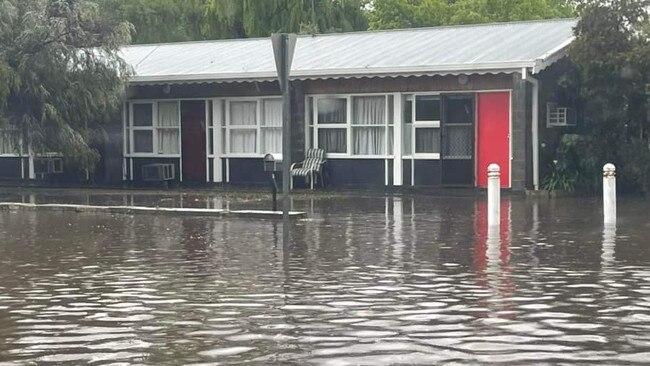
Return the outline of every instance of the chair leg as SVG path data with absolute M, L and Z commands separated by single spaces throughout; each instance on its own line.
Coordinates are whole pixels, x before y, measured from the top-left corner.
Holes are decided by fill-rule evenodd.
M 290 173 L 290 190 L 293 190 L 293 186 L 294 185 L 293 178 L 293 177 Z
M 310 172 L 310 189 L 313 190 L 314 188 L 314 176 L 313 172 Z

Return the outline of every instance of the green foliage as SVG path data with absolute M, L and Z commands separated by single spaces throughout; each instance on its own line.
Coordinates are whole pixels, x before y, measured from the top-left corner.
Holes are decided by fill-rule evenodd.
M 573 2 L 569 0 L 371 0 L 368 15 L 370 29 L 384 29 L 464 24 L 557 18 L 575 16 Z
M 0 0 L 0 125 L 18 130 L 36 153 L 58 152 L 77 160 L 85 167 L 91 168 L 98 157 L 97 153 L 92 147 L 92 139 L 101 134 L 102 127 L 120 104 L 124 89 L 124 81 L 128 75 L 126 66 L 118 55 L 119 46 L 128 41 L 130 28 L 125 24 L 101 17 L 96 5 L 86 0 Z
M 363 10 L 364 0 L 182 0 L 94 0 L 100 4 L 105 15 L 128 21 L 134 25 L 133 43 L 151 43 L 229 38 L 263 37 L 275 32 L 299 32 L 316 33 L 342 31 L 366 30 L 367 23 Z
M 608 2 L 585 0 L 578 5 L 581 18 L 575 30 L 576 38 L 570 49 L 570 57 L 577 68 L 577 75 L 572 79 L 573 87 L 577 91 L 580 104 L 584 106 L 583 136 L 577 145 L 576 155 L 585 161 L 571 167 L 584 176 L 594 177 L 595 182 L 584 185 L 592 191 L 591 187 L 597 187 L 603 163 L 612 162 L 617 166 L 620 190 L 631 192 L 647 192 L 650 185 L 650 151 L 648 147 L 648 96 L 645 92 L 646 85 L 650 84 L 650 44 L 646 33 L 650 0 L 615 0 Z M 561 146 L 557 159 L 566 153 Z

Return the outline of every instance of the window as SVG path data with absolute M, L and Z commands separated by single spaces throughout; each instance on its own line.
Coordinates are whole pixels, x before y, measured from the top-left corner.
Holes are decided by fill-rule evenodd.
M 13 155 L 18 154 L 18 149 L 16 148 L 16 144 L 18 141 L 18 135 L 16 130 L 10 129 L 3 129 L 5 130 L 0 129 L 0 155 Z
M 392 153 L 392 96 L 380 95 L 356 95 L 348 97 L 311 97 L 307 100 L 311 103 L 308 109 L 313 115 L 309 117 L 310 125 L 309 131 L 313 134 L 309 141 L 316 141 L 317 147 L 324 149 L 327 153 L 355 155 L 360 156 L 383 156 Z
M 547 103 L 547 126 L 551 127 L 555 127 L 576 126 L 576 116 L 573 109 L 559 106 L 558 103 Z
M 440 131 L 441 109 L 441 101 L 439 96 L 425 95 L 415 96 L 415 120 L 412 124 L 412 132 L 407 135 L 413 140 L 409 147 L 414 148 L 413 153 L 418 154 L 440 154 L 441 150 L 441 135 Z M 413 108 L 409 102 L 404 106 Z M 411 116 L 414 114 L 411 112 Z
M 151 155 L 168 155 L 178 156 L 180 153 L 180 101 L 161 101 L 159 102 L 135 102 L 130 105 L 130 122 L 125 127 L 125 133 L 126 139 L 125 144 L 127 153 Z
M 317 99 L 317 119 L 318 147 L 329 153 L 347 153 L 347 102 L 347 98 L 325 98 L 321 99 Z
M 228 115 L 224 130 L 228 144 L 227 153 L 248 155 L 272 153 L 280 153 L 282 149 L 282 100 L 278 98 L 265 98 L 253 100 L 235 100 L 227 102 Z
M 281 99 L 277 100 L 262 100 L 262 107 L 261 131 L 262 137 L 262 153 L 282 153 L 282 111 L 283 103 Z
M 133 132 L 133 153 L 154 153 L 153 138 L 153 103 L 134 103 L 132 106 L 132 122 L 131 124 Z
M 178 102 L 158 102 L 158 124 L 157 128 L 158 136 L 158 154 L 179 154 L 180 115 L 179 104 Z

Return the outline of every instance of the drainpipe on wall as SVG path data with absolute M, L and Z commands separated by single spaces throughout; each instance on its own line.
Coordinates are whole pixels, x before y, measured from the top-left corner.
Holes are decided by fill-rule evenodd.
M 522 79 L 532 83 L 532 132 L 532 148 L 533 170 L 533 186 L 535 191 L 539 191 L 539 117 L 539 88 L 540 84 L 539 80 L 528 74 L 528 71 L 525 67 L 522 71 Z

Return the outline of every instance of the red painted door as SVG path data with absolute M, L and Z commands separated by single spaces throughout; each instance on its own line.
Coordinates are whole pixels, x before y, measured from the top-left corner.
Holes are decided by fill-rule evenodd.
M 206 182 L 206 145 L 205 116 L 206 114 L 204 101 L 181 101 L 181 122 L 182 144 L 182 162 L 183 180 L 187 182 Z
M 501 171 L 501 186 L 505 188 L 510 188 L 510 92 L 491 92 L 489 93 L 479 93 L 477 105 L 478 124 L 477 131 L 477 183 L 478 187 L 487 188 L 487 168 L 490 164 L 495 163 L 499 164 Z

